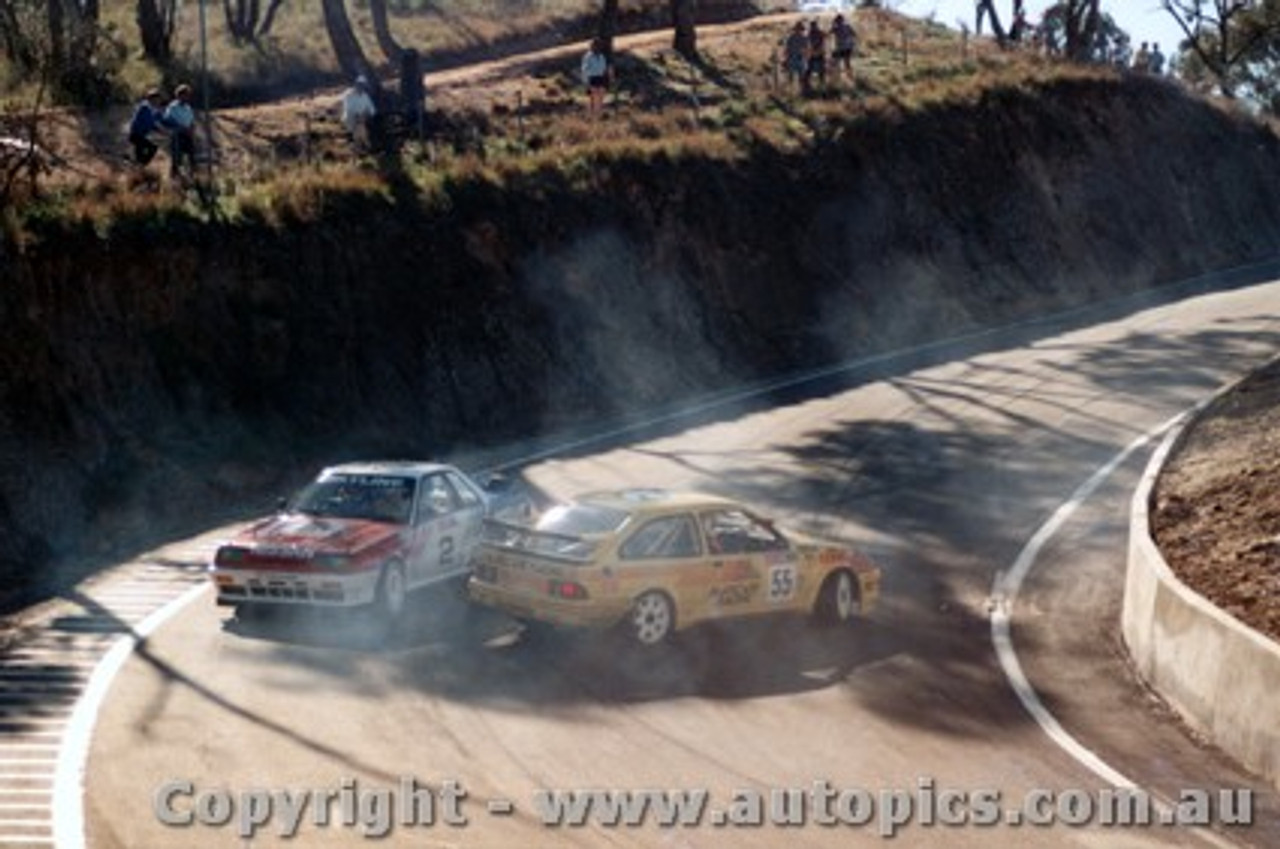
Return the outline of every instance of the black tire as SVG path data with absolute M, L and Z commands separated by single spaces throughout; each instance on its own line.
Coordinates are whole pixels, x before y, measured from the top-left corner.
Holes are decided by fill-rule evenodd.
M 675 605 L 669 596 L 659 590 L 648 590 L 636 598 L 628 615 L 623 623 L 624 631 L 630 642 L 641 647 L 655 647 L 667 642 L 675 629 L 676 621 Z
M 392 562 L 383 566 L 375 595 L 374 612 L 385 624 L 389 629 L 394 628 L 403 615 L 407 596 L 407 587 L 403 567 L 397 562 Z
M 815 608 L 815 616 L 819 624 L 830 627 L 844 625 L 855 619 L 859 608 L 857 582 L 851 572 L 842 569 L 828 575 L 821 588 Z

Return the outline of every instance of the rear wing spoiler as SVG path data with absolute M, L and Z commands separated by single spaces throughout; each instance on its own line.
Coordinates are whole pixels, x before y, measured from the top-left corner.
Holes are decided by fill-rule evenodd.
M 549 559 L 577 563 L 591 562 L 597 543 L 583 536 L 538 530 L 526 525 L 509 522 L 494 518 L 487 518 L 483 521 L 480 543 L 493 548 Z

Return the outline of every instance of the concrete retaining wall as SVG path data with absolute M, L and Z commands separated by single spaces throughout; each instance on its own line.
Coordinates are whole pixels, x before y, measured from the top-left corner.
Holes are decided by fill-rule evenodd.
M 1176 578 L 1151 537 L 1149 515 L 1155 482 L 1164 462 L 1180 441 L 1188 426 L 1185 422 L 1168 435 L 1150 461 L 1132 501 L 1128 563 L 1122 621 L 1123 636 L 1140 675 L 1192 725 L 1223 750 L 1280 787 L 1280 646 L 1215 607 Z

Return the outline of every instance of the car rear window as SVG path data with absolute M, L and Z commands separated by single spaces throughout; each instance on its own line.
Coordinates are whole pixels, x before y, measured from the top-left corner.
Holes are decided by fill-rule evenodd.
M 571 504 L 552 507 L 540 516 L 536 525 L 537 530 L 560 534 L 576 536 L 610 533 L 615 532 L 625 524 L 630 514 L 626 511 L 589 504 Z

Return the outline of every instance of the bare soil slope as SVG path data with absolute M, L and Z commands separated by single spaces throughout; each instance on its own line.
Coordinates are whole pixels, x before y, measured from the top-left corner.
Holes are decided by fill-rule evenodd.
M 1276 361 L 1215 402 L 1192 427 L 1183 444 L 1169 462 L 1158 483 L 1152 522 L 1155 539 L 1175 572 L 1189 586 L 1249 626 L 1280 642 L 1280 363 Z

